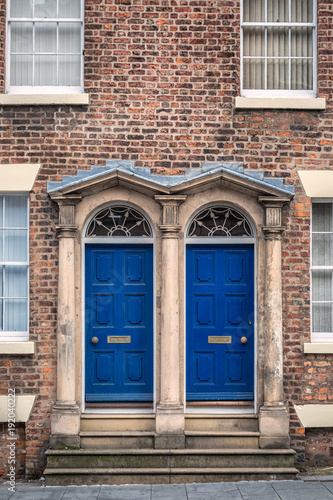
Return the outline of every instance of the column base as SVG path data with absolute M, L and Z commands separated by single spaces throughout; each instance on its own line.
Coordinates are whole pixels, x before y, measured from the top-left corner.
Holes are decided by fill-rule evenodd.
M 289 426 L 289 415 L 285 406 L 281 405 L 282 406 L 264 406 L 260 408 L 259 417 L 259 429 L 260 433 L 259 444 L 259 448 L 275 449 L 280 448 L 284 449 L 290 447 Z
M 56 448 L 71 447 L 80 448 L 80 439 L 79 435 L 80 429 L 80 411 L 79 406 L 75 404 L 61 403 L 57 402 L 53 407 L 51 414 L 51 425 L 50 448 Z
M 166 406 L 158 405 L 156 412 L 156 433 L 160 435 L 184 435 L 185 423 L 184 409 L 183 406 L 175 405 L 170 405 Z

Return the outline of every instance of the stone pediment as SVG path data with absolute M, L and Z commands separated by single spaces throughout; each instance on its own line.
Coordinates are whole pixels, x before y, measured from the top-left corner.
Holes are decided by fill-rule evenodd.
M 79 170 L 76 176 L 64 176 L 60 182 L 47 182 L 47 191 L 51 198 L 84 197 L 119 185 L 152 196 L 160 194 L 172 195 L 181 194 L 191 194 L 219 186 L 257 197 L 264 196 L 292 199 L 294 192 L 294 186 L 285 185 L 283 179 L 277 178 L 265 177 L 263 171 L 244 169 L 242 163 L 216 162 L 208 162 L 203 164 L 201 168 L 195 169 L 182 169 L 175 175 L 169 175 L 169 171 L 161 169 L 156 171 L 141 167 L 134 167 L 134 162 L 119 160 L 109 160 L 104 167 L 93 167 L 89 170 Z

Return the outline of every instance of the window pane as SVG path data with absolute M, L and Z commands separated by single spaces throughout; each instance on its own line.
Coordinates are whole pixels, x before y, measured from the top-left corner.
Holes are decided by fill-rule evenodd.
M 246 89 L 265 89 L 265 64 L 263 59 L 244 59 L 244 78 L 243 87 Z
M 35 55 L 35 85 L 40 86 L 57 86 L 57 55 Z
M 267 89 L 284 90 L 289 89 L 289 63 L 288 59 L 268 59 L 267 64 Z
M 5 328 L 3 328 L 7 331 L 27 331 L 27 299 L 5 299 Z
M 329 266 L 333 265 L 333 251 L 332 253 L 333 245 L 333 234 L 313 234 L 312 243 L 312 265 L 317 266 Z
M 267 22 L 289 22 L 289 0 L 267 0 Z
M 312 300 L 317 301 L 329 301 L 333 300 L 332 287 L 332 270 L 313 270 L 312 275 Z
M 27 297 L 28 293 L 27 286 L 27 266 L 5 266 L 5 297 L 12 298 Z
M 289 57 L 289 45 L 288 28 L 267 28 L 267 53 L 268 57 Z
M 292 75 L 291 84 L 291 90 L 313 90 L 313 72 L 312 59 L 308 60 L 301 60 L 291 60 L 291 77 Z
M 244 22 L 265 22 L 265 0 L 243 0 L 243 18 Z
M 34 17 L 38 18 L 53 18 L 57 17 L 57 0 L 34 0 Z
M 291 57 L 313 57 L 313 33 L 312 28 L 291 28 Z
M 76 55 L 67 55 L 65 56 L 59 56 L 59 85 L 70 86 L 80 86 L 81 76 L 81 55 L 74 56 Z
M 0 261 L 3 261 L 3 231 L 4 230 L 0 229 Z
M 31 53 L 33 49 L 33 24 L 29 22 L 12 22 L 11 25 L 11 53 L 21 53 L 19 52 L 27 53 Z
M 14 227 L 27 228 L 27 197 L 23 196 L 5 196 L 5 227 Z
M 243 55 L 246 56 L 261 56 L 261 57 L 265 55 L 265 29 L 263 28 L 249 27 L 245 27 L 243 31 Z
M 291 22 L 313 22 L 313 0 L 291 0 Z
M 59 53 L 76 53 L 81 54 L 81 23 L 59 23 Z
M 3 297 L 3 266 L 0 266 L 0 297 Z
M 46 53 L 44 52 L 57 53 L 57 23 L 35 23 L 35 52 L 39 52 Z
M 5 238 L 5 253 L 4 258 L 5 262 L 27 262 L 27 230 L 5 230 L 4 234 Z
M 59 0 L 59 17 L 62 18 L 80 18 L 81 16 L 81 0 Z
M 332 203 L 313 203 L 312 208 L 312 231 L 317 232 L 328 232 L 333 230 L 332 223 Z
M 29 86 L 33 85 L 33 57 L 26 55 L 12 55 L 10 61 L 10 85 L 15 86 Z
M 31 18 L 33 15 L 32 5 L 32 1 L 22 0 L 11 0 L 10 5 L 10 16 L 13 17 L 27 17 Z
M 4 300 L 0 299 L 0 331 L 3 331 L 3 301 Z
M 3 197 L 4 196 L 0 195 L 0 228 L 3 227 Z
M 332 304 L 318 304 L 314 303 L 312 309 L 312 332 L 332 332 Z

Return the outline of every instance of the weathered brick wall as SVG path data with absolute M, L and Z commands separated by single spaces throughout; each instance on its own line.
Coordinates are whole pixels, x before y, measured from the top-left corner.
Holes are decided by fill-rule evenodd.
M 256 110 L 236 111 L 233 98 L 239 94 L 240 76 L 239 0 L 85 0 L 85 91 L 92 95 L 89 107 L 79 106 L 4 107 L 0 109 L 0 163 L 39 162 L 42 168 L 31 197 L 31 232 L 30 337 L 36 344 L 36 355 L 0 358 L 0 393 L 6 394 L 8 386 L 15 386 L 17 392 L 37 394 L 37 402 L 26 428 L 27 472 L 33 474 L 41 470 L 49 433 L 50 410 L 55 397 L 57 267 L 57 242 L 55 234 L 56 208 L 46 195 L 46 182 L 94 165 L 103 165 L 106 159 L 118 158 L 134 160 L 136 165 L 169 172 L 186 167 L 198 167 L 205 161 L 240 161 L 247 168 L 265 170 L 267 176 L 283 177 L 287 183 L 295 184 L 296 197 L 285 217 L 286 231 L 283 246 L 283 284 L 285 371 L 285 390 L 289 403 L 333 402 L 333 356 L 303 355 L 302 343 L 310 338 L 309 284 L 309 230 L 310 200 L 305 197 L 297 175 L 297 168 L 331 168 L 333 156 L 332 77 L 333 2 L 318 0 L 318 95 L 327 99 L 327 110 L 321 112 Z M 301 428 L 291 406 L 292 418 L 291 429 L 293 446 L 312 459 L 313 435 Z M 0 91 L 4 92 L 5 0 L 0 0 Z

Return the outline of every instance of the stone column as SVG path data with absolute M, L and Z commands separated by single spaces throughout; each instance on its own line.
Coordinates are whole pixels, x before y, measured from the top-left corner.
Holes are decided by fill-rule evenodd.
M 283 381 L 283 340 L 282 289 L 281 262 L 282 256 L 281 245 L 284 228 L 281 224 L 282 205 L 289 202 L 289 198 L 260 197 L 259 201 L 265 206 L 266 214 L 266 224 L 263 228 L 265 240 L 265 297 L 264 364 L 264 402 L 259 414 L 260 448 L 284 448 L 289 447 L 289 416 L 284 402 Z
M 79 433 L 80 429 L 80 414 L 79 407 L 76 402 L 75 387 L 76 374 L 75 369 L 75 269 L 74 246 L 77 226 L 74 225 L 75 205 L 80 201 L 79 197 L 65 198 L 54 198 L 59 206 L 59 224 L 56 228 L 59 240 L 58 300 L 57 331 L 57 400 L 52 410 L 51 419 L 51 437 L 50 444 L 52 448 L 60 445 L 80 447 Z
M 180 400 L 180 373 L 179 364 L 180 360 L 179 323 L 179 234 L 181 227 L 178 223 L 178 214 L 179 206 L 187 197 L 182 195 L 159 195 L 154 197 L 163 206 L 163 224 L 159 226 L 162 239 L 162 264 L 161 269 L 162 279 L 161 302 L 161 375 L 160 400 L 157 406 L 156 427 L 157 436 L 155 442 L 155 448 L 185 448 L 184 427 L 184 407 Z

